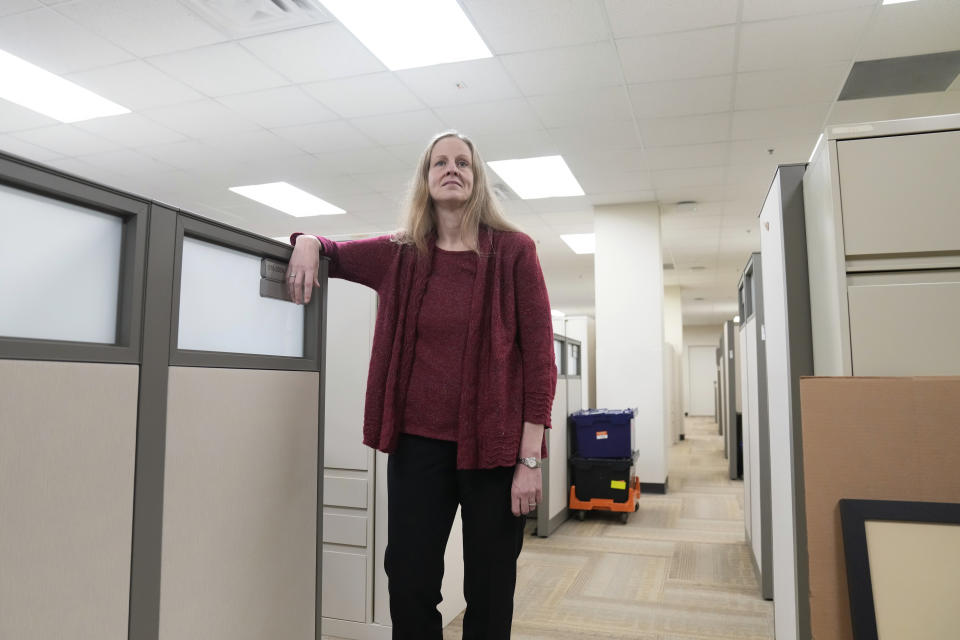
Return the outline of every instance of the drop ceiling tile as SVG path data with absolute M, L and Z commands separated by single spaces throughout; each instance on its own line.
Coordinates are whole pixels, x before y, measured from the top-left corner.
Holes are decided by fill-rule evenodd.
M 730 145 L 725 142 L 705 144 L 672 146 L 650 148 L 645 151 L 647 163 L 651 170 L 681 169 L 719 166 L 726 163 Z
M 344 119 L 329 122 L 318 123 L 273 129 L 274 133 L 290 141 L 308 153 L 319 153 L 368 148 L 377 144 Z
M 950 0 L 933 1 L 929 1 L 879 7 L 879 12 L 857 53 L 857 60 L 881 59 L 948 51 L 960 49 L 960 3 Z
M 285 85 L 287 81 L 238 45 L 233 43 L 226 43 L 149 58 L 149 62 L 161 70 L 209 96 L 218 96 L 255 91 Z
M 667 187 L 655 189 L 656 199 L 663 204 L 675 203 L 683 201 L 712 202 L 721 202 L 726 198 L 725 189 L 721 186 L 712 185 L 708 186 Z
M 337 119 L 337 115 L 305 93 L 302 88 L 291 86 L 221 97 L 217 100 L 223 105 L 264 127 L 269 128 L 300 125 Z
M 113 151 L 81 156 L 80 159 L 93 166 L 124 175 L 158 174 L 175 170 L 172 166 L 164 164 L 149 156 L 130 149 L 122 149 Z
M 733 112 L 732 140 L 758 139 L 791 135 L 799 135 L 811 132 L 820 132 L 824 127 L 825 120 L 831 105 L 827 103 L 785 107 L 771 109 L 745 110 Z
M 527 0 L 521 3 L 514 0 L 465 0 L 464 4 L 475 26 L 490 49 L 496 54 L 501 54 L 589 43 L 606 39 L 607 29 L 602 11 L 595 0 Z
M 473 138 L 483 157 L 486 161 L 509 159 L 514 159 L 552 155 L 557 155 L 560 151 L 559 147 L 554 141 L 551 135 L 544 129 L 506 133 L 494 133 L 477 135 Z
M 729 139 L 731 116 L 730 112 L 714 114 L 668 118 L 647 119 L 639 121 L 645 147 L 652 148 L 667 146 L 704 144 L 727 141 Z
M 413 93 L 429 107 L 442 107 L 500 100 L 519 97 L 520 93 L 516 85 L 496 58 L 475 60 L 399 71 L 395 74 Z
M 739 0 L 605 0 L 606 7 L 613 33 L 616 38 L 621 38 L 677 31 L 686 31 L 736 23 Z
M 392 73 L 383 72 L 354 77 L 337 79 L 304 85 L 303 90 L 341 117 L 352 118 L 386 114 L 423 109 L 423 104 Z
M 67 75 L 68 79 L 104 97 L 135 111 L 202 99 L 203 95 L 141 60 L 136 60 Z
M 784 107 L 799 104 L 808 104 L 834 101 L 839 93 L 850 65 L 842 64 L 819 67 L 738 73 L 736 83 L 736 95 L 735 108 L 739 110 Z
M 578 126 L 548 129 L 548 131 L 562 154 L 573 153 L 586 153 L 627 149 L 640 148 L 640 143 L 633 121 L 608 122 L 600 121 L 585 122 Z
M 592 207 L 587 197 L 582 196 L 574 197 L 546 198 L 527 200 L 531 211 L 540 215 L 542 220 L 551 225 L 559 223 L 568 224 L 585 222 L 592 225 L 593 215 Z
M 730 165 L 726 167 L 726 184 L 740 184 L 754 189 L 759 193 L 764 193 L 769 187 L 773 180 L 778 165 L 773 161 L 766 162 L 747 165 Z
M 192 138 L 198 138 L 251 130 L 258 128 L 254 122 L 234 112 L 212 99 L 198 101 L 156 108 L 143 111 L 143 115 L 152 120 Z
M 638 191 L 600 193 L 588 194 L 588 200 L 595 206 L 623 204 L 630 203 L 651 202 L 656 200 L 656 195 L 654 191 L 650 190 L 642 190 Z
M 847 61 L 852 58 L 872 12 L 873 8 L 861 8 L 820 15 L 811 15 L 779 20 L 743 24 L 740 31 L 740 49 L 738 61 L 738 71 L 747 71 L 818 66 Z
M 46 116 L 2 99 L 0 99 L 0 132 L 7 132 L 51 126 L 58 124 L 58 121 Z
M 578 92 L 532 97 L 528 99 L 531 106 L 536 112 L 540 120 L 546 128 L 552 128 L 577 126 L 590 121 L 599 122 L 628 121 L 632 119 L 627 93 L 622 87 L 605 87 L 589 92 Z
M 637 83 L 731 74 L 734 70 L 734 58 L 736 38 L 736 29 L 732 26 L 652 36 L 646 36 L 617 40 L 617 46 L 627 83 Z
M 791 0 L 743 0 L 742 22 L 778 19 L 818 13 L 824 13 L 865 6 L 873 6 L 877 4 L 876 0 L 805 0 L 798 2 Z M 823 15 L 820 19 L 827 20 Z
M 187 140 L 179 142 L 140 148 L 138 151 L 167 165 L 190 172 L 190 180 L 195 181 L 199 179 L 200 174 L 218 170 L 222 167 L 234 165 L 240 160 L 213 146 L 196 140 Z M 172 189 L 180 185 L 169 183 L 168 187 Z
M 160 125 L 137 113 L 130 113 L 75 123 L 75 127 L 127 147 L 135 147 L 156 145 L 180 141 L 185 139 L 182 134 Z
M 350 121 L 356 128 L 381 145 L 396 145 L 419 142 L 426 145 L 432 137 L 445 129 L 444 125 L 430 110 L 420 110 L 411 112 L 351 119 Z
M 98 169 L 78 158 L 65 157 L 48 160 L 45 164 L 50 167 L 74 176 L 90 180 L 97 180 L 97 174 L 102 175 L 107 172 Z
M 50 150 L 65 156 L 76 156 L 120 149 L 120 145 L 67 124 L 61 124 L 54 126 L 34 129 L 13 134 L 16 138 L 24 141 Z
M 271 160 L 288 156 L 300 156 L 303 152 L 294 144 L 270 131 L 263 130 L 252 131 L 218 135 L 204 138 L 203 142 L 234 156 L 242 159 Z
M 481 134 L 541 129 L 543 125 L 525 98 L 516 98 L 505 100 L 447 107 L 435 108 L 434 111 L 446 125 L 470 136 Z
M 60 154 L 16 138 L 11 135 L 0 135 L 0 149 L 4 152 L 38 162 L 43 162 L 62 157 Z
M 180 3 L 167 0 L 138 0 L 134 3 L 121 0 L 77 0 L 57 5 L 57 11 L 96 33 L 140 57 L 146 57 L 208 45 L 224 41 L 228 39 Z
M 666 117 L 673 117 L 721 112 L 730 110 L 733 96 L 733 75 L 717 76 L 630 85 L 630 93 L 634 111 L 639 118 Z
M 385 66 L 339 23 L 328 23 L 242 40 L 242 46 L 294 83 L 308 83 L 387 70 Z
M 655 189 L 665 189 L 698 186 L 710 186 L 723 184 L 724 170 L 723 166 L 688 169 L 675 169 L 656 171 L 651 172 L 651 179 Z
M 579 172 L 586 173 L 608 172 L 612 173 L 646 171 L 648 168 L 644 151 L 637 148 L 587 153 L 569 153 L 564 155 L 564 160 L 576 176 Z
M 11 14 L 19 13 L 43 7 L 37 0 L 6 0 L 0 7 L 0 16 L 13 15 Z
M 555 93 L 570 92 L 620 84 L 621 79 L 616 50 L 609 42 L 541 51 L 504 55 L 499 58 L 510 75 L 516 82 L 522 92 L 528 96 Z
M 621 171 L 619 172 L 581 172 L 576 175 L 577 180 L 587 194 L 635 191 L 645 191 L 653 189 L 649 171 Z
M 412 179 L 414 172 L 414 167 L 408 168 L 378 171 L 373 173 L 350 173 L 351 178 L 370 192 L 391 193 L 406 190 Z
M 122 62 L 134 58 L 131 54 L 50 9 L 41 9 L 0 18 L 0 42 L 4 50 L 58 75 Z
M 791 135 L 771 137 L 763 139 L 734 141 L 730 145 L 730 152 L 729 163 L 733 165 L 754 164 L 770 161 L 776 164 L 805 163 L 808 159 L 818 138 L 819 132 L 812 132 L 802 135 Z M 774 153 L 768 153 L 771 148 Z
M 407 164 L 382 147 L 372 147 L 363 149 L 357 149 L 313 154 L 323 173 L 332 175 L 347 174 L 362 174 L 380 177 L 385 173 L 392 174 L 399 171 L 407 180 L 412 174 L 414 165 L 416 161 L 416 156 L 411 155 Z

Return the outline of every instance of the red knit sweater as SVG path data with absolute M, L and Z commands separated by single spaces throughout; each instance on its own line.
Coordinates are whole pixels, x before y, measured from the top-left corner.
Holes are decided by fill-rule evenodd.
M 521 233 L 481 229 L 477 270 L 471 295 L 471 310 L 463 361 L 458 425 L 458 469 L 473 469 L 515 465 L 524 421 L 549 427 L 557 378 L 553 347 L 552 323 L 547 293 L 533 240 Z M 320 237 L 324 254 L 331 259 L 329 275 L 366 285 L 378 291 L 379 303 L 368 376 L 363 431 L 364 443 L 387 453 L 395 451 L 405 413 L 405 400 L 413 364 L 417 321 L 433 259 L 435 240 L 430 240 L 428 253 L 421 256 L 413 246 L 397 244 L 387 236 L 349 242 L 336 242 Z M 294 244 L 299 233 L 290 237 Z

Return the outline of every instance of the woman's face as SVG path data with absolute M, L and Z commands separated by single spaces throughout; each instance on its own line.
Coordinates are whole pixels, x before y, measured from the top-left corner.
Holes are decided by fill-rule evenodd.
M 429 193 L 435 204 L 440 204 L 450 207 L 460 206 L 466 203 L 472 193 L 473 183 L 473 160 L 471 150 L 465 142 L 454 136 L 449 136 L 437 141 L 431 152 L 428 180 Z

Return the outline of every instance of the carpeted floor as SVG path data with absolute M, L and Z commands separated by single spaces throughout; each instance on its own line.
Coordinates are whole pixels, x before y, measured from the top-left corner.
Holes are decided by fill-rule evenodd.
M 669 464 L 669 491 L 667 495 L 643 494 L 638 511 L 624 525 L 608 515 L 591 513 L 585 522 L 569 520 L 547 539 L 527 537 L 520 557 L 513 629 L 513 640 L 668 640 L 773 639 L 773 606 L 761 598 L 744 537 L 742 482 L 729 481 L 723 456 L 723 443 L 711 418 L 689 418 L 686 423 L 686 440 L 672 447 Z M 461 616 L 444 630 L 444 639 L 461 638 Z

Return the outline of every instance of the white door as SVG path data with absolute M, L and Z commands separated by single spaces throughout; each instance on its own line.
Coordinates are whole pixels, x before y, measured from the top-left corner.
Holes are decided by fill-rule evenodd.
M 688 351 L 689 393 L 688 397 L 689 414 L 695 416 L 706 416 L 713 415 L 715 411 L 714 385 L 717 371 L 715 346 L 689 346 Z

